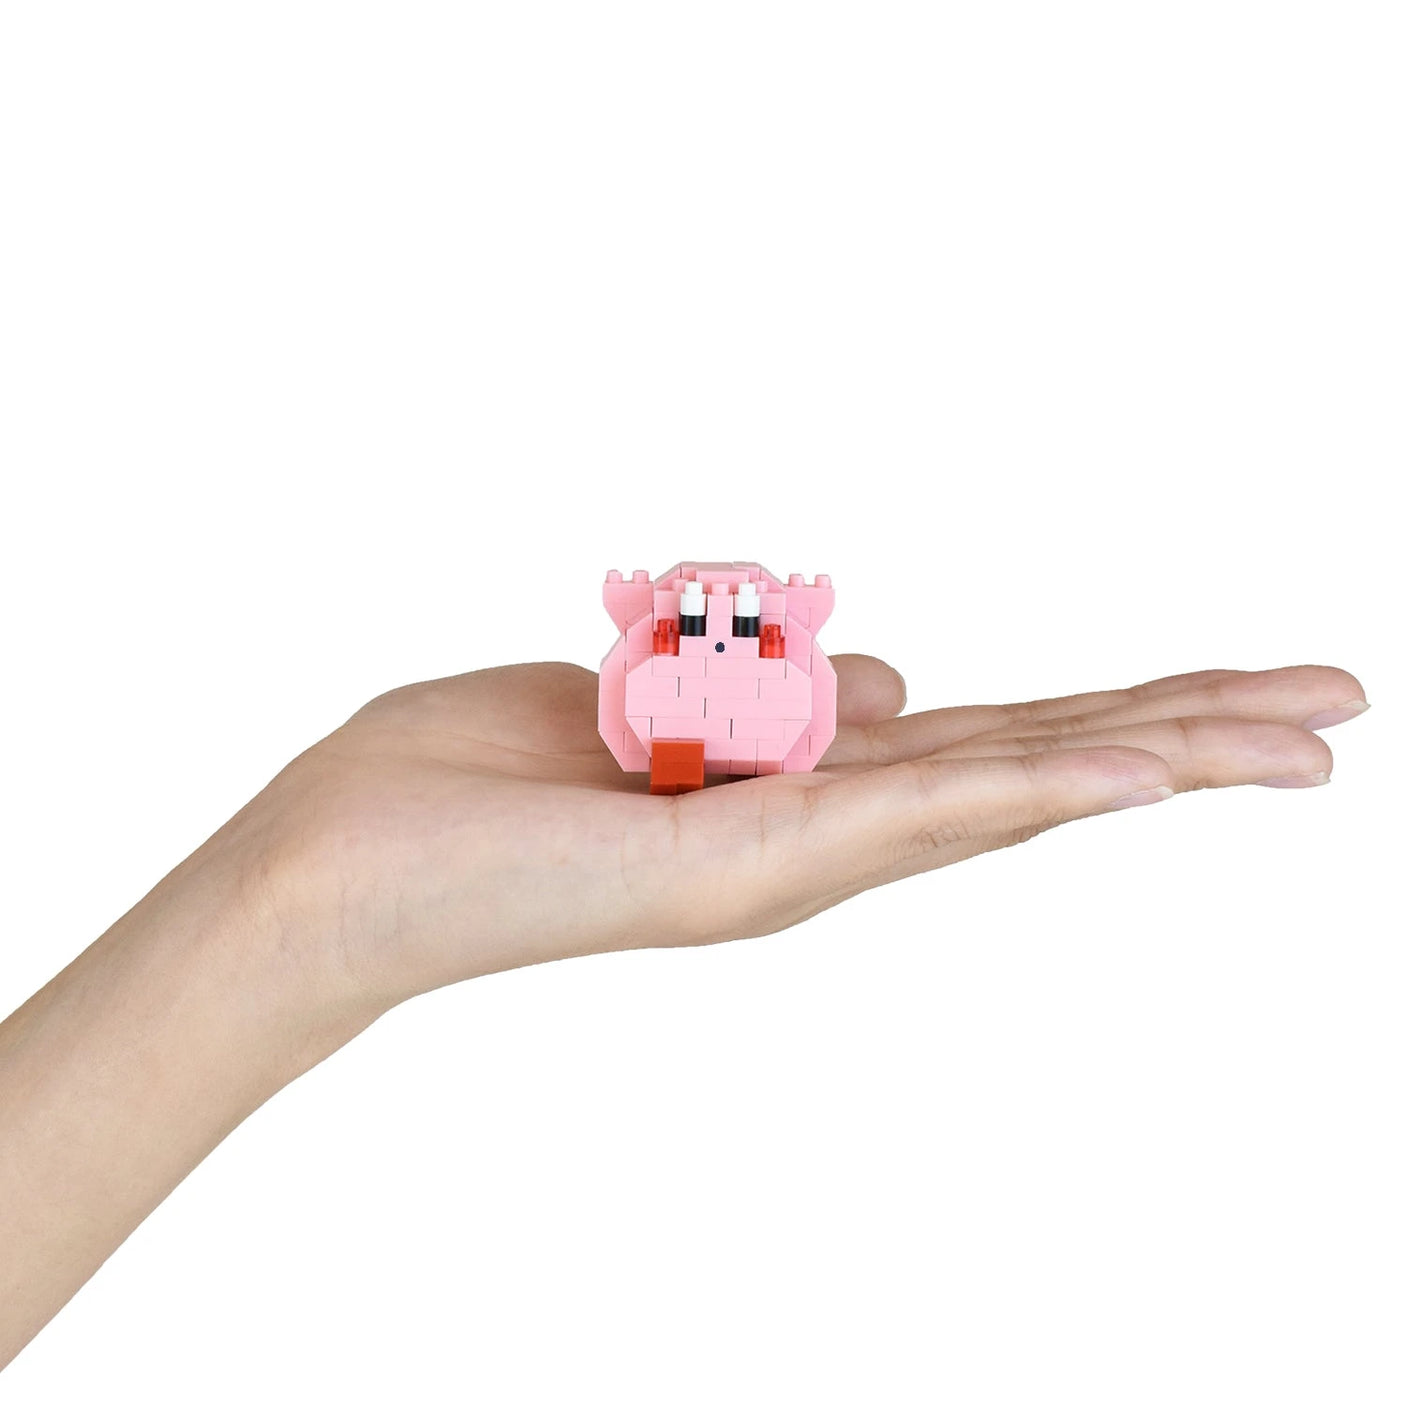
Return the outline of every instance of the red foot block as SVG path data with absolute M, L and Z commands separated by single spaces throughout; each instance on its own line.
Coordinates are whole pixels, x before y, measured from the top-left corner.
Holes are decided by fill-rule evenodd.
M 650 777 L 650 790 L 652 794 L 675 794 L 702 788 L 704 783 L 704 741 L 695 739 L 677 739 L 655 738 L 652 745 Z

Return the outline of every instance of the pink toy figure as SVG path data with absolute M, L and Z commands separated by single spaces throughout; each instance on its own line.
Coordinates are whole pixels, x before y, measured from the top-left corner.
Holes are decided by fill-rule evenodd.
M 830 577 L 819 574 L 809 587 L 800 574 L 783 583 L 756 563 L 683 562 L 653 581 L 640 569 L 627 581 L 617 569 L 607 572 L 603 603 L 622 634 L 601 664 L 598 729 L 624 771 L 650 771 L 652 794 L 672 794 L 702 788 L 705 774 L 744 776 L 813 770 L 836 732 L 836 677 L 831 663 L 813 639 L 834 608 Z

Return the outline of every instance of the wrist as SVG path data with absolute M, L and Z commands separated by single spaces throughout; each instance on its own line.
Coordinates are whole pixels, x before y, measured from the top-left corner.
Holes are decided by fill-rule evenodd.
M 263 836 L 254 844 L 242 829 L 244 812 L 168 875 L 102 938 L 127 983 L 137 982 L 165 1002 L 171 1016 L 200 1030 L 202 1043 L 218 1044 L 220 1067 L 229 1070 L 242 1096 L 242 1116 L 358 1034 L 384 1012 L 344 978 L 335 961 L 335 912 L 324 889 L 295 849 Z
M 20 1348 L 187 1173 L 258 1106 L 367 1025 L 379 1013 L 333 997 L 336 984 L 323 980 L 306 944 L 293 941 L 275 902 L 283 862 L 235 842 L 237 827 L 210 840 L 0 1026 L 0 1242 L 0 1366 Z

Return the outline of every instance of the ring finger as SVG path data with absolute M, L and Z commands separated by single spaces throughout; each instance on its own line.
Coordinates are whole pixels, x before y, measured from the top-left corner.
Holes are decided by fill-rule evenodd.
M 1078 733 L 1056 732 L 1014 737 L 983 737 L 966 740 L 940 750 L 942 758 L 1024 755 L 1059 749 L 1123 745 L 1158 754 L 1172 767 L 1177 791 L 1255 783 L 1285 786 L 1321 785 L 1330 775 L 1333 762 L 1331 748 L 1315 733 L 1289 723 L 1218 717 L 1193 716 L 1089 729 Z

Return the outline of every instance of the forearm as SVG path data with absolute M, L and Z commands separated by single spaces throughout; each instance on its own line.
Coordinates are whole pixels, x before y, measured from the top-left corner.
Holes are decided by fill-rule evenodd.
M 316 979 L 267 906 L 253 901 L 232 865 L 208 854 L 194 856 L 0 1026 L 0 1367 L 14 1356 L 161 1200 L 248 1114 L 373 1018 L 319 1007 Z

